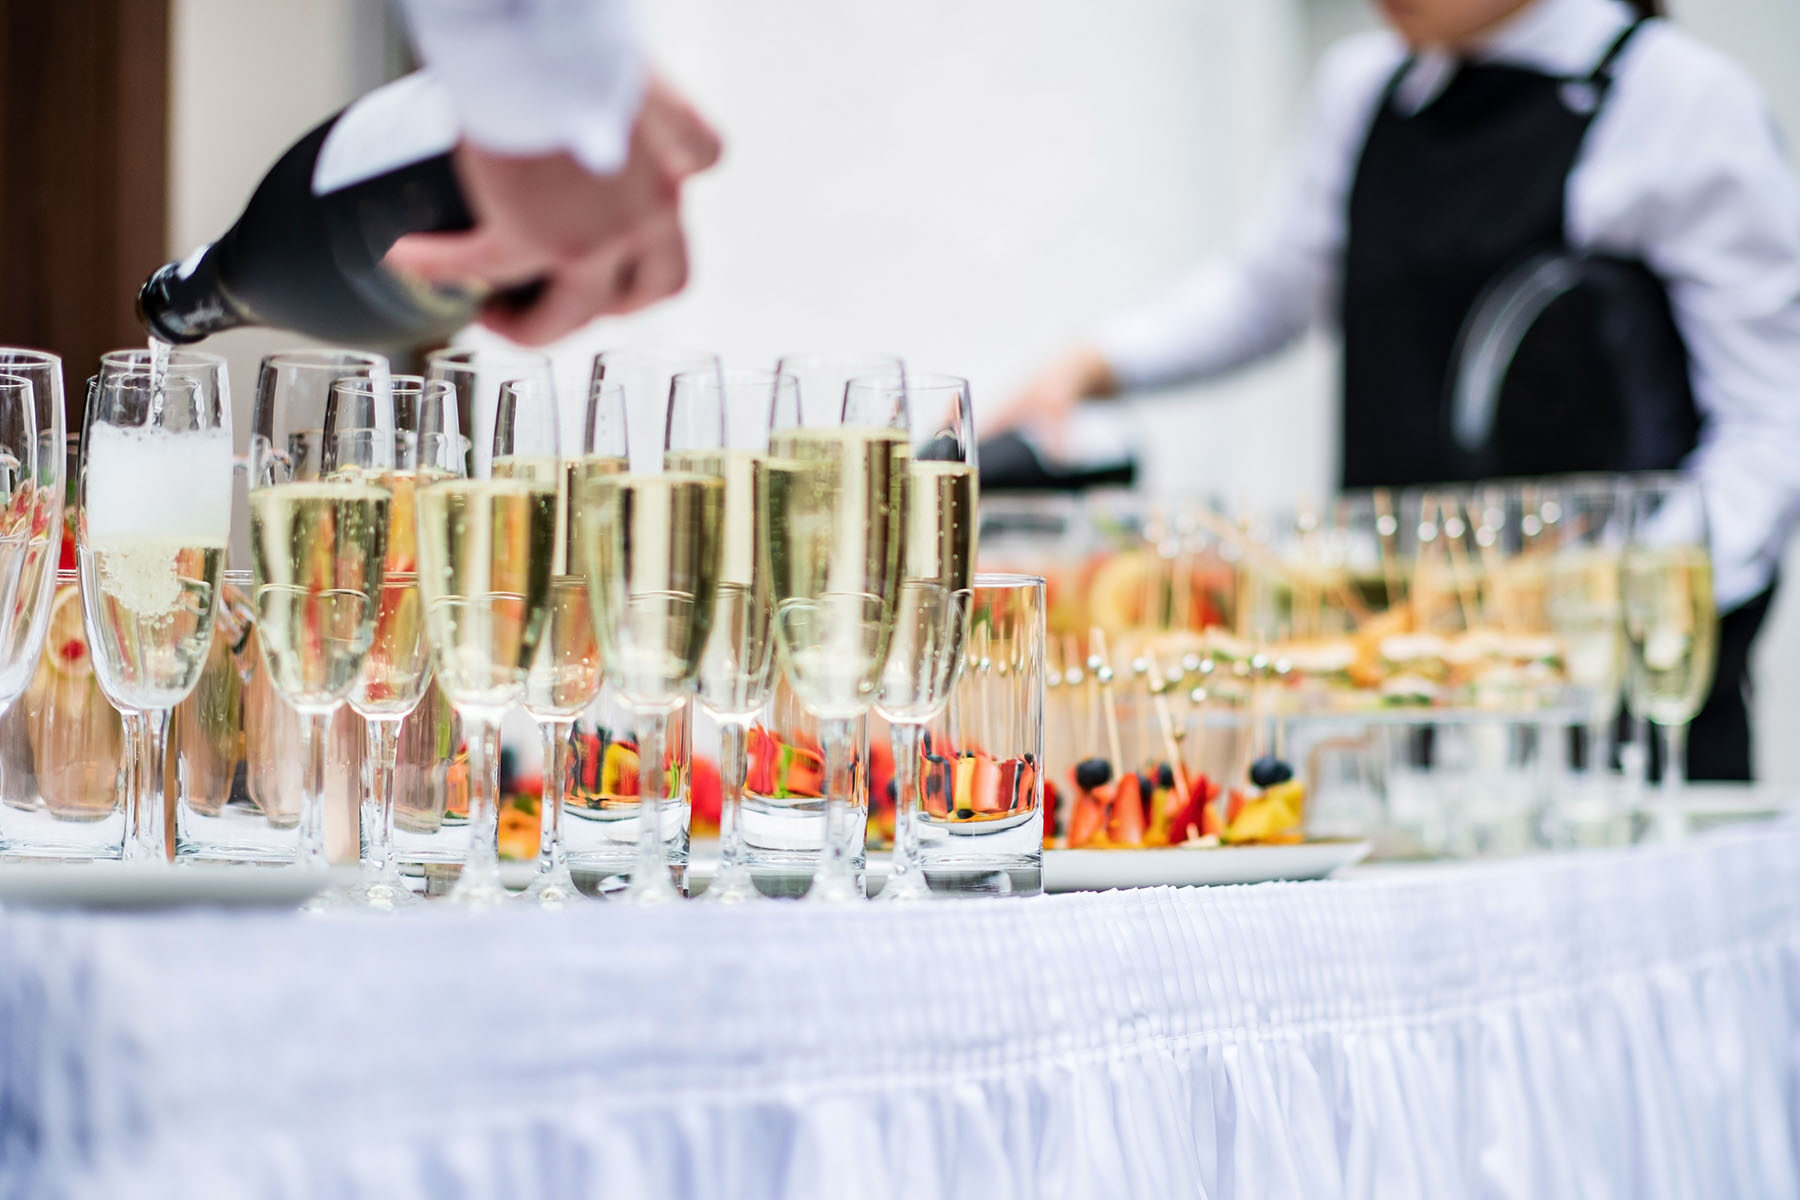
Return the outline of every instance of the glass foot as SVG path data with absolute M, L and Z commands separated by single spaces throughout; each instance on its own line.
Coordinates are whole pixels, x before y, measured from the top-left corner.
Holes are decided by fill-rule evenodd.
M 423 903 L 422 899 L 411 890 L 396 871 L 364 878 L 348 888 L 343 899 L 350 905 L 376 911 L 396 911 Z
M 764 898 L 756 886 L 751 872 L 741 864 L 721 871 L 714 877 L 701 897 L 702 902 L 718 904 L 740 904 L 760 901 Z
M 933 899 L 933 895 L 922 871 L 911 868 L 889 874 L 881 890 L 875 898 L 876 902 L 907 902 Z
M 584 902 L 588 899 L 578 890 L 567 866 L 563 865 L 549 871 L 537 874 L 528 887 L 515 898 L 515 903 L 538 907 L 551 911 L 559 911 L 567 907 Z
M 841 875 L 817 875 L 805 898 L 807 902 L 818 903 L 843 904 L 866 899 L 854 876 L 846 873 Z
M 647 905 L 663 905 L 681 900 L 681 893 L 676 889 L 666 866 L 650 872 L 635 872 L 630 884 L 624 892 L 624 899 L 634 904 Z
M 463 908 L 477 911 L 494 909 L 508 902 L 512 897 L 503 884 L 497 867 L 472 870 L 466 867 L 447 897 L 449 902 Z

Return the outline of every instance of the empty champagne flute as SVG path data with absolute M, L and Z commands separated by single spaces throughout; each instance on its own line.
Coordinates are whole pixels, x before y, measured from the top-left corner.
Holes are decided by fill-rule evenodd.
M 81 520 L 76 539 L 84 620 L 97 682 L 109 700 L 137 717 L 123 857 L 159 861 L 166 858 L 164 772 L 171 710 L 193 691 L 210 651 L 230 527 L 233 456 L 225 360 L 198 352 L 178 351 L 153 375 L 148 350 L 130 350 L 105 355 L 85 414 L 80 466 Z
M 333 427 L 341 442 L 355 422 L 376 414 L 383 390 L 390 397 L 394 415 L 392 468 L 373 470 L 364 481 L 385 488 L 390 494 L 385 562 L 371 646 L 348 702 L 365 723 L 364 794 L 361 809 L 362 878 L 346 893 L 351 902 L 386 911 L 418 900 L 402 878 L 393 854 L 394 786 L 401 724 L 418 705 L 432 677 L 417 576 L 415 497 L 420 486 L 462 474 L 465 458 L 458 429 L 454 389 L 448 382 L 396 375 L 387 380 L 347 379 L 337 382 Z M 340 462 L 335 478 L 355 479 L 363 473 L 357 463 Z M 380 437 L 379 430 L 368 429 L 371 440 Z
M 587 578 L 577 546 L 570 502 L 583 478 L 624 472 L 626 447 L 622 390 L 604 387 L 590 406 L 587 424 L 591 441 L 584 455 L 557 457 L 557 413 L 551 392 L 537 381 L 517 381 L 502 386 L 492 460 L 494 476 L 547 482 L 556 489 L 556 516 L 543 629 L 525 675 L 522 705 L 539 727 L 543 748 L 538 871 L 520 900 L 554 910 L 581 899 L 566 861 L 563 840 L 563 816 L 570 760 L 570 739 L 574 721 L 596 698 L 601 680 L 601 659 L 593 628 Z
M 809 899 L 835 901 L 859 897 L 862 885 L 852 869 L 856 725 L 872 705 L 887 661 L 904 563 L 906 484 L 911 453 L 906 403 L 879 411 L 846 410 L 842 397 L 809 397 L 801 386 L 796 407 L 778 403 L 771 421 L 768 526 L 776 638 L 783 673 L 803 705 L 819 720 L 825 763 L 825 842 Z M 806 419 L 824 409 L 833 422 Z
M 672 382 L 676 374 L 706 371 L 717 372 L 722 368 L 718 356 L 707 351 L 657 347 L 635 347 L 600 352 L 593 361 L 589 387 L 590 398 L 604 385 L 621 387 L 630 421 L 628 459 L 640 471 L 655 473 L 660 467 L 665 448 L 666 420 Z
M 274 689 L 300 717 L 302 778 L 295 862 L 306 868 L 323 867 L 327 863 L 325 758 L 328 723 L 358 685 L 373 642 L 385 573 L 392 493 L 372 480 L 395 470 L 394 418 L 387 363 L 377 356 L 346 350 L 307 350 L 268 355 L 260 370 L 250 447 L 249 504 L 254 605 L 262 664 Z M 342 380 L 372 379 L 380 386 L 344 397 L 335 387 Z M 339 403 L 353 401 L 359 412 L 339 413 Z
M 1716 667 L 1718 629 L 1706 503 L 1702 488 L 1694 478 L 1672 474 L 1634 476 L 1627 499 L 1627 534 L 1621 577 L 1625 635 L 1629 649 L 1627 695 L 1631 710 L 1661 731 L 1663 755 L 1658 827 L 1665 838 L 1682 836 L 1687 826 L 1684 802 L 1687 728 L 1710 692 Z
M 4 711 L 23 693 L 36 668 L 51 608 L 62 528 L 67 445 L 62 360 L 43 351 L 0 347 L 0 374 L 27 382 L 35 436 L 30 443 L 5 447 L 18 462 L 10 486 L 0 553 L 5 556 L 5 592 L 0 594 L 0 713 Z M 23 432 L 17 419 L 8 416 L 10 438 Z
M 632 471 L 584 479 L 577 520 L 588 569 L 595 630 L 611 686 L 631 714 L 637 737 L 639 771 L 638 854 L 627 897 L 641 903 L 662 903 L 679 897 L 668 868 L 662 819 L 668 721 L 691 693 L 712 626 L 720 565 L 725 485 L 719 477 L 635 460 Z M 719 449 L 724 429 L 702 425 L 693 431 L 687 450 Z M 597 365 L 596 386 L 606 385 Z
M 771 414 L 776 405 L 798 406 L 797 382 L 765 370 L 705 370 L 679 374 L 672 381 L 665 461 L 669 469 L 713 476 L 724 482 L 724 511 L 714 616 L 697 675 L 697 699 L 719 725 L 721 793 L 719 868 L 704 894 L 708 901 L 734 903 L 761 897 L 744 857 L 741 819 L 747 770 L 746 741 L 751 725 L 768 700 L 773 680 L 772 595 L 770 588 L 766 526 L 768 502 L 767 452 Z M 723 447 L 713 439 L 722 429 Z
M 919 426 L 906 479 L 905 551 L 889 652 L 875 701 L 876 710 L 889 722 L 895 767 L 895 834 L 889 874 L 880 897 L 887 900 L 927 898 L 931 892 L 917 862 L 920 763 L 925 729 L 948 701 L 964 657 L 978 522 L 976 440 L 968 381 L 955 376 L 912 374 L 902 381 L 888 377 L 853 379 L 846 387 L 845 422 L 869 425 L 896 423 L 910 410 Z
M 496 422 L 502 385 L 514 381 L 531 381 L 555 392 L 553 364 L 545 353 L 508 346 L 465 346 L 437 350 L 426 356 L 425 379 L 450 383 L 457 398 L 459 429 L 467 456 L 461 473 L 470 478 L 492 477 L 490 464 L 496 436 Z
M 420 589 L 436 681 L 461 719 L 469 757 L 469 849 L 451 900 L 473 908 L 493 907 L 509 899 L 500 877 L 497 841 L 500 723 L 508 708 L 522 700 L 545 633 L 558 538 L 559 521 L 556 421 L 538 423 L 535 416 L 554 411 L 551 382 L 535 375 L 502 387 L 495 400 L 495 420 L 488 445 L 474 454 L 475 472 L 470 478 L 441 480 L 419 489 L 416 502 Z M 552 477 L 545 480 L 525 460 L 547 467 Z

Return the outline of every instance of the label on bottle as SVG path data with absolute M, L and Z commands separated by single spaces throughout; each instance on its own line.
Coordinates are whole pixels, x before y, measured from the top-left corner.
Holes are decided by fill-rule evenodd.
M 449 92 L 442 82 L 425 72 L 417 72 L 371 92 L 345 109 L 327 134 L 317 156 L 312 177 L 313 194 L 324 195 L 379 176 L 409 164 L 448 153 L 458 141 L 459 132 Z

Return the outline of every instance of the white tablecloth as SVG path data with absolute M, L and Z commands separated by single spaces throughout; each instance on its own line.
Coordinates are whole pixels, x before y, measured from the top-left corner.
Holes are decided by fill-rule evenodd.
M 968 1197 L 1767 1197 L 1800 1195 L 1800 831 L 1784 826 L 1710 837 L 1696 844 L 1322 883 L 894 907 L 637 910 L 601 904 L 575 914 L 503 913 L 481 920 L 439 910 L 404 919 L 307 919 L 269 914 L 114 917 L 10 913 L 0 916 L 0 1195 L 175 1197 Z

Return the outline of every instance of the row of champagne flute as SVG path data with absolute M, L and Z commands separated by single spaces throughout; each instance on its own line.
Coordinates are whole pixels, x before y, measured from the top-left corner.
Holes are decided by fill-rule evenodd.
M 574 897 L 557 834 L 569 726 L 607 676 L 636 717 L 643 798 L 633 894 L 650 901 L 672 895 L 658 808 L 665 718 L 692 690 L 726 729 L 725 899 L 753 895 L 733 842 L 747 724 L 767 696 L 776 653 L 827 735 L 829 833 L 822 894 L 853 892 L 846 854 L 850 727 L 877 699 L 898 730 L 915 729 L 941 708 L 959 657 L 973 554 L 974 442 L 966 382 L 906 376 L 896 358 L 792 356 L 776 372 L 724 371 L 712 356 L 617 353 L 598 357 L 575 444 L 570 447 L 547 360 L 514 352 L 454 351 L 431 356 L 424 379 L 392 376 L 381 359 L 344 350 L 273 355 L 261 365 L 248 463 L 255 620 L 267 675 L 303 724 L 299 861 L 323 862 L 324 725 L 347 702 L 367 720 L 371 782 L 364 817 L 367 874 L 350 898 L 388 908 L 410 898 L 390 857 L 394 729 L 433 677 L 461 718 L 471 760 L 469 856 L 454 895 L 478 906 L 502 899 L 495 848 L 498 719 L 518 703 L 541 725 L 547 755 L 544 856 L 531 897 L 552 904 Z M 228 525 L 230 475 L 228 386 L 221 361 L 195 352 L 109 354 L 91 388 L 83 461 L 83 501 L 99 508 L 80 525 L 84 602 L 103 691 L 133 719 L 140 762 L 160 761 L 169 708 L 191 689 L 211 636 Z M 139 853 L 161 827 L 161 777 L 139 769 L 132 804 Z M 909 401 L 949 415 L 913 458 Z M 646 415 L 663 426 L 658 456 L 634 455 L 629 429 Z M 133 510 L 126 497 L 162 481 L 157 502 Z

